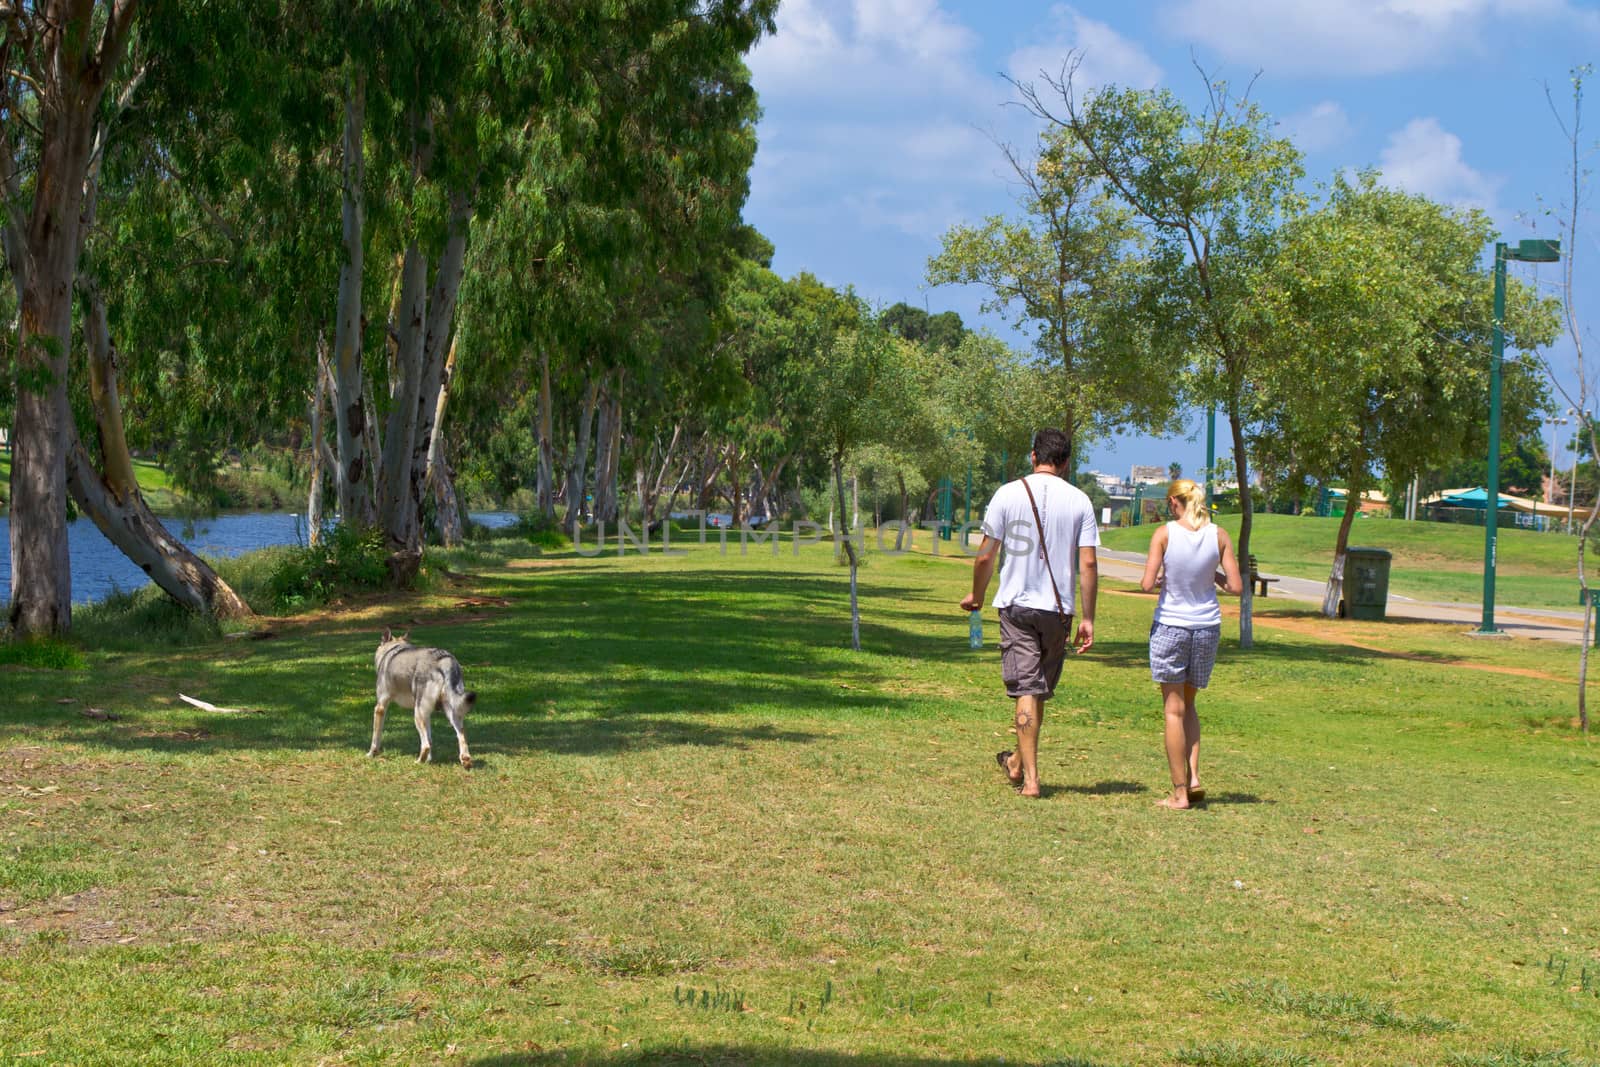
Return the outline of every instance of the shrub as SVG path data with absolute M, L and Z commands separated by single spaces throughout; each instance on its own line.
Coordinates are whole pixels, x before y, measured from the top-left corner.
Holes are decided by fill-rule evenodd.
M 516 536 L 527 541 L 541 550 L 559 550 L 569 547 L 571 543 L 570 538 L 558 521 L 537 513 L 522 515 L 510 530 Z
M 320 603 L 349 592 L 386 587 L 390 581 L 387 550 L 381 531 L 340 526 L 332 528 L 316 545 L 285 551 L 267 580 L 266 591 L 279 609 L 291 609 L 309 604 Z

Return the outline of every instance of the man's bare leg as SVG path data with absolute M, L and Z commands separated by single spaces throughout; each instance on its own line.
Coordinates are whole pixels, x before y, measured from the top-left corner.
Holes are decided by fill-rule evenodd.
M 1180 810 L 1190 808 L 1188 788 L 1190 777 L 1188 741 L 1185 728 L 1186 712 L 1185 685 L 1181 683 L 1161 683 L 1164 709 L 1164 741 L 1173 790 L 1172 794 L 1160 802 L 1162 806 Z
M 1038 695 L 1024 695 L 1017 698 L 1015 718 L 1015 730 L 1017 737 L 1017 747 L 1012 760 L 1008 762 L 1008 775 L 1015 771 L 1020 773 L 1021 794 L 1028 797 L 1039 797 L 1041 792 L 1037 764 L 1037 749 L 1044 702 Z M 1013 781 L 1019 780 L 1013 775 Z
M 1201 801 L 1205 795 L 1200 780 L 1199 765 L 1200 725 L 1197 712 L 1196 701 L 1198 690 L 1193 686 L 1186 684 L 1184 689 L 1185 707 L 1184 728 L 1187 751 L 1189 798 L 1192 803 Z

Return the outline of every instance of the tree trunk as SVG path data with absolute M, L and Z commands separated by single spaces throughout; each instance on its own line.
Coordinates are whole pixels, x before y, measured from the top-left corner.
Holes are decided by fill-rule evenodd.
M 554 481 L 554 468 L 551 385 L 548 349 L 540 351 L 540 388 L 536 435 L 538 457 L 537 480 L 537 501 L 540 514 L 552 522 L 555 518 Z
M 900 525 L 897 530 L 895 550 L 902 551 L 907 530 L 911 524 L 908 495 L 903 473 L 897 472 L 897 481 L 899 490 L 900 508 Z
M 11 6 L 7 20 L 29 22 L 40 67 L 50 75 L 35 86 L 39 138 L 34 163 L 31 209 L 25 220 L 13 196 L 20 184 L 8 132 L 4 147 L 5 249 L 13 271 L 20 278 L 18 347 L 15 357 L 10 499 L 11 588 L 8 621 L 13 636 L 49 636 L 68 631 L 71 621 L 70 559 L 66 527 L 67 459 L 75 440 L 67 390 L 72 327 L 72 296 L 80 253 L 85 187 L 92 164 L 93 134 L 106 83 L 119 68 L 139 5 L 133 1 L 112 6 L 97 29 L 97 4 L 39 3 Z
M 454 486 L 453 472 L 448 460 L 441 456 L 432 469 L 430 480 L 436 503 L 441 540 L 446 547 L 459 547 L 464 541 L 463 523 L 458 499 Z
M 607 522 L 611 520 L 607 475 L 610 465 L 610 448 L 612 440 L 611 423 L 612 412 L 609 375 L 602 379 L 597 398 L 597 415 L 594 446 L 595 454 L 593 467 L 594 479 L 592 515 L 596 522 Z
M 730 444 L 728 448 L 728 462 L 732 505 L 731 516 L 731 524 L 736 527 L 740 525 L 743 519 L 743 481 L 741 469 L 741 455 L 736 446 Z
M 682 435 L 682 422 L 675 424 L 672 437 L 661 456 L 659 470 L 652 479 L 648 471 L 642 473 L 644 479 L 641 483 L 641 502 L 643 521 L 647 527 L 654 521 L 659 500 L 669 474 L 678 443 Z
M 169 532 L 150 511 L 139 488 L 124 433 L 116 357 L 110 342 L 105 303 L 94 282 L 86 280 L 83 285 L 88 304 L 83 325 L 89 364 L 91 396 L 97 423 L 101 461 L 98 467 L 71 425 L 66 480 L 74 500 L 108 539 L 177 602 L 189 610 L 226 618 L 251 617 L 252 610 L 209 566 Z
M 843 464 L 843 451 L 836 451 L 832 461 L 843 546 L 849 562 L 850 578 L 851 643 L 854 651 L 860 652 L 860 626 L 857 575 L 858 562 L 853 543 L 842 472 Z
M 625 375 L 619 369 L 615 386 L 612 390 L 609 421 L 610 435 L 607 463 L 604 473 L 608 520 L 616 523 L 624 516 L 618 494 L 622 448 L 622 406 L 621 393 Z
M 1352 483 L 1347 485 L 1347 491 L 1345 511 L 1337 534 L 1334 561 L 1325 592 L 1322 608 L 1323 614 L 1330 619 L 1337 616 L 1339 603 L 1343 596 L 1344 578 L 1349 537 L 1355 515 L 1359 510 L 1360 489 Z
M 461 515 L 453 483 L 453 473 L 443 454 L 443 441 L 442 426 L 456 362 L 456 343 L 452 341 L 437 397 L 426 459 L 424 485 L 431 490 L 436 502 L 441 539 L 445 547 L 458 547 L 463 541 Z
M 307 506 L 307 542 L 314 547 L 320 542 L 323 517 L 323 474 L 324 442 L 323 414 L 327 384 L 327 355 L 325 338 L 319 333 L 317 345 L 313 395 L 310 411 L 310 482 Z
M 425 309 L 426 321 L 419 374 L 418 399 L 413 416 L 416 422 L 411 453 L 406 462 L 410 486 L 407 500 L 416 513 L 408 520 L 407 528 L 414 538 L 405 551 L 421 551 L 421 512 L 436 451 L 452 374 L 455 368 L 454 315 L 463 272 L 471 205 L 464 192 L 451 193 L 450 219 L 445 245 Z
M 347 90 L 342 144 L 343 152 L 342 243 L 345 260 L 340 269 L 334 345 L 336 375 L 334 401 L 338 464 L 337 490 L 341 522 L 359 527 L 371 526 L 376 519 L 370 482 L 376 476 L 371 467 L 376 451 L 368 451 L 370 422 L 376 417 L 370 405 L 370 387 L 364 388 L 361 352 L 362 334 L 362 282 L 364 266 L 364 150 L 365 74 L 355 73 Z
M 584 515 L 587 477 L 586 471 L 591 429 L 595 414 L 598 386 L 591 378 L 586 384 L 579 418 L 574 431 L 575 443 L 568 475 L 566 524 L 575 540 L 578 535 Z
M 70 563 L 66 524 L 66 457 L 72 426 L 67 396 L 68 354 L 71 342 L 71 297 L 77 259 L 84 176 L 88 164 L 93 103 L 74 93 L 60 110 L 43 113 L 44 135 L 26 241 L 28 267 L 23 278 L 17 358 L 10 491 L 11 582 L 9 624 L 14 636 L 50 636 L 68 631 L 71 622 Z M 87 35 L 87 24 L 71 26 L 72 30 Z
M 726 462 L 726 453 L 717 449 L 708 432 L 706 439 L 706 448 L 700 474 L 700 486 L 695 507 L 703 511 L 709 510 L 713 500 L 713 490 L 717 479 Z
M 1234 450 L 1234 457 L 1240 504 L 1240 530 L 1236 554 L 1241 563 L 1248 563 L 1249 545 L 1253 522 L 1253 503 L 1248 480 L 1248 465 L 1242 423 L 1237 398 L 1239 390 L 1235 390 L 1227 405 Z M 1253 648 L 1253 585 L 1247 581 L 1240 597 L 1239 623 L 1240 627 L 1240 648 L 1245 649 Z
M 379 523 L 391 553 L 398 556 L 417 550 L 419 539 L 420 492 L 411 475 L 411 461 L 416 438 L 426 326 L 426 293 L 427 259 L 414 239 L 407 247 L 402 268 L 402 293 L 395 381 L 391 382 L 392 400 L 385 436 L 378 506 Z

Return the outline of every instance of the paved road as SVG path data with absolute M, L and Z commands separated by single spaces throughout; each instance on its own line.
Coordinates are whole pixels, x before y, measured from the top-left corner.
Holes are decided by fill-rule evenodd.
M 1496 605 L 1495 624 L 1509 635 L 1577 643 L 1581 641 L 1582 612 Z M 1463 629 L 1476 629 L 1482 622 L 1482 604 L 1420 601 L 1390 594 L 1385 613 L 1390 617 L 1463 625 Z M 1098 553 L 1103 574 L 1137 582 L 1141 576 L 1145 554 L 1102 549 Z M 1271 586 L 1270 596 L 1321 605 L 1325 588 L 1323 582 L 1283 576 Z

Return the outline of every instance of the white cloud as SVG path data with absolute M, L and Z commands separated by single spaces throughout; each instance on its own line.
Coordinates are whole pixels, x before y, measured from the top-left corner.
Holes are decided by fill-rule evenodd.
M 1598 22 L 1594 12 L 1569 0 L 1175 0 L 1164 10 L 1166 28 L 1173 36 L 1204 45 L 1227 60 L 1270 69 L 1276 74 L 1383 74 L 1435 65 L 1463 50 L 1484 50 L 1497 21 L 1539 18 L 1593 31 Z
M 1070 6 L 1058 5 L 1052 9 L 1047 39 L 1016 50 L 1008 60 L 1008 72 L 1017 82 L 1041 84 L 1048 78 L 1059 78 L 1070 53 L 1078 53 L 1079 63 L 1073 75 L 1073 86 L 1080 91 L 1112 84 L 1139 89 L 1154 88 L 1163 78 L 1162 68 L 1136 43 L 1122 36 L 1106 24 L 1086 17 Z
M 754 83 L 763 96 L 802 93 L 812 105 L 848 103 L 870 108 L 932 94 L 952 94 L 971 89 L 974 83 L 972 55 L 980 42 L 976 34 L 940 9 L 936 0 L 787 0 L 779 9 L 777 32 L 761 42 L 749 57 Z
M 1457 206 L 1481 208 L 1492 215 L 1496 214 L 1495 200 L 1503 180 L 1477 171 L 1463 159 L 1461 138 L 1444 129 L 1435 118 L 1416 118 L 1391 135 L 1380 156 L 1380 168 L 1386 184 Z
M 786 0 L 780 8 L 777 34 L 763 41 L 749 59 L 754 83 L 764 107 L 748 217 L 758 220 L 769 213 L 808 227 L 843 227 L 859 233 L 892 231 L 930 240 L 972 212 L 960 202 L 991 186 L 1002 161 L 998 149 L 980 129 L 1003 119 L 999 105 L 1013 95 L 997 76 L 978 69 L 979 36 L 932 0 Z
M 1336 102 L 1324 101 L 1308 109 L 1289 115 L 1279 123 L 1280 131 L 1304 152 L 1320 152 L 1336 147 L 1346 142 L 1354 131 L 1353 124 L 1342 106 Z

